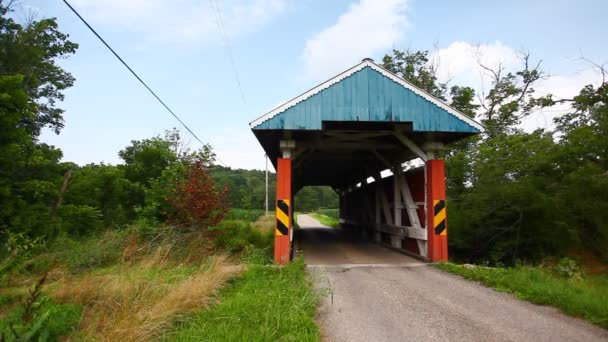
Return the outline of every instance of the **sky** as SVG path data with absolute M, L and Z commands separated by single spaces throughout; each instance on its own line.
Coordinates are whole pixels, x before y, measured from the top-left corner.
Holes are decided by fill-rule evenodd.
M 369 57 L 379 61 L 393 49 L 429 50 L 441 80 L 474 87 L 478 92 L 487 91 L 489 82 L 479 68 L 477 60 L 494 67 L 499 63 L 514 71 L 521 65 L 518 53 L 529 50 L 533 61 L 542 60 L 542 67 L 551 77 L 537 85 L 538 94 L 550 93 L 563 98 L 573 97 L 583 85 L 600 82 L 599 75 L 583 57 L 600 64 L 608 62 L 608 25 L 604 24 L 608 1 L 472 1 L 406 0 L 313 1 L 265 0 L 70 0 L 79 12 L 188 125 L 202 140 L 211 144 L 222 163 L 234 168 L 264 169 L 264 153 L 247 124 L 268 111 Z M 47 129 L 40 140 L 61 148 L 65 160 L 79 163 L 121 163 L 117 152 L 134 140 L 149 138 L 180 125 L 128 72 L 60 0 L 23 0 L 15 16 L 24 19 L 27 12 L 36 12 L 39 17 L 56 17 L 61 30 L 80 46 L 76 54 L 58 62 L 77 79 L 75 85 L 66 91 L 66 99 L 60 106 L 65 109 L 65 127 L 58 136 Z M 532 115 L 522 125 L 527 131 L 540 127 L 550 128 L 552 119 L 566 108 L 552 108 Z M 184 131 L 192 149 L 200 145 Z

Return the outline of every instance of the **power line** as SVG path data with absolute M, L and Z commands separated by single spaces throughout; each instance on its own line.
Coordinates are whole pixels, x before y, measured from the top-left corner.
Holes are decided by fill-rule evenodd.
M 224 27 L 223 22 L 221 11 L 216 1 L 217 0 L 209 0 L 211 5 L 215 11 L 216 19 L 219 31 L 227 51 L 231 66 L 233 70 L 235 77 L 236 83 L 240 93 L 243 103 L 246 104 L 244 93 L 240 80 L 239 74 L 233 54 L 232 49 L 229 38 Z
M 141 78 L 118 54 L 96 31 L 71 5 L 67 0 L 62 0 L 71 10 L 89 29 L 111 52 L 130 72 L 162 105 L 195 139 L 202 145 L 204 146 L 206 145 L 180 118 Z M 227 167 L 221 160 L 217 155 L 216 158 L 223 166 Z

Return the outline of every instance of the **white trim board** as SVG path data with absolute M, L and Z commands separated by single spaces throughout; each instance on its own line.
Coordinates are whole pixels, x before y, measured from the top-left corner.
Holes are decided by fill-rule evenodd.
M 314 95 L 322 91 L 363 69 L 369 67 L 386 77 L 427 100 L 432 103 L 473 127 L 483 132 L 484 128 L 482 125 L 459 111 L 414 85 L 380 66 L 368 59 L 366 59 L 357 65 L 345 71 L 315 87 L 293 99 L 284 103 L 250 123 L 250 127 L 254 128 L 259 125 Z

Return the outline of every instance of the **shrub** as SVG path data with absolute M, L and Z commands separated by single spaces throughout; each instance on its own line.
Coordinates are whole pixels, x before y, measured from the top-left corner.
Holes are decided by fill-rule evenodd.
M 84 235 L 93 233 L 99 230 L 103 224 L 101 211 L 97 208 L 85 205 L 64 205 L 57 208 L 57 214 L 59 219 L 60 219 L 62 231 L 72 235 Z
M 225 214 L 225 219 L 232 220 L 241 220 L 245 221 L 254 222 L 260 218 L 264 214 L 264 210 L 256 209 L 240 209 L 232 208 Z
M 271 244 L 272 236 L 267 232 L 262 232 L 254 228 L 251 223 L 238 220 L 224 220 L 215 227 L 213 229 L 220 232 L 215 241 L 217 247 L 223 248 L 231 252 L 240 252 L 244 250 L 249 246 L 263 249 L 267 247 Z
M 41 293 L 46 280 L 46 274 L 44 274 L 29 291 L 27 295 L 22 299 L 21 303 L 8 313 L 0 322 L 0 341 L 28 341 L 37 340 L 41 341 L 58 340 L 62 337 L 70 333 L 77 324 L 81 315 L 81 307 L 74 305 L 70 305 L 58 304 L 50 300 Z
M 188 225 L 195 225 L 203 229 L 216 225 L 221 221 L 228 210 L 227 197 L 227 189 L 219 190 L 207 166 L 202 161 L 198 160 L 185 166 L 184 177 L 177 178 L 173 191 L 164 198 L 171 206 L 171 210 L 168 214 L 169 219 L 176 223 Z
M 558 263 L 551 267 L 551 270 L 557 275 L 564 278 L 582 278 L 582 269 L 575 260 L 567 257 L 563 257 L 565 258 L 560 259 Z
M 65 266 L 70 272 L 80 272 L 97 267 L 109 265 L 116 262 L 120 259 L 123 245 L 126 243 L 126 231 L 107 231 L 101 237 L 97 236 L 76 239 L 70 238 L 64 235 L 57 238 L 50 247 L 50 254 L 55 255 L 56 261 Z

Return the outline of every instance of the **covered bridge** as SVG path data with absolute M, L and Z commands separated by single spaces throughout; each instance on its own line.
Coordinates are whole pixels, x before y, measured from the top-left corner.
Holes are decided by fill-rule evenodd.
M 280 264 L 289 262 L 293 238 L 292 223 L 294 194 L 306 185 L 324 185 L 332 187 L 340 196 L 340 221 L 370 232 L 376 241 L 386 243 L 432 261 L 447 260 L 447 218 L 445 204 L 445 173 L 443 160 L 436 159 L 436 153 L 447 144 L 481 132 L 483 126 L 436 98 L 376 64 L 369 58 L 276 108 L 250 123 L 250 127 L 277 170 L 277 190 L 275 244 L 275 261 Z M 418 158 L 424 162 L 424 167 L 416 170 L 405 171 L 403 164 Z

